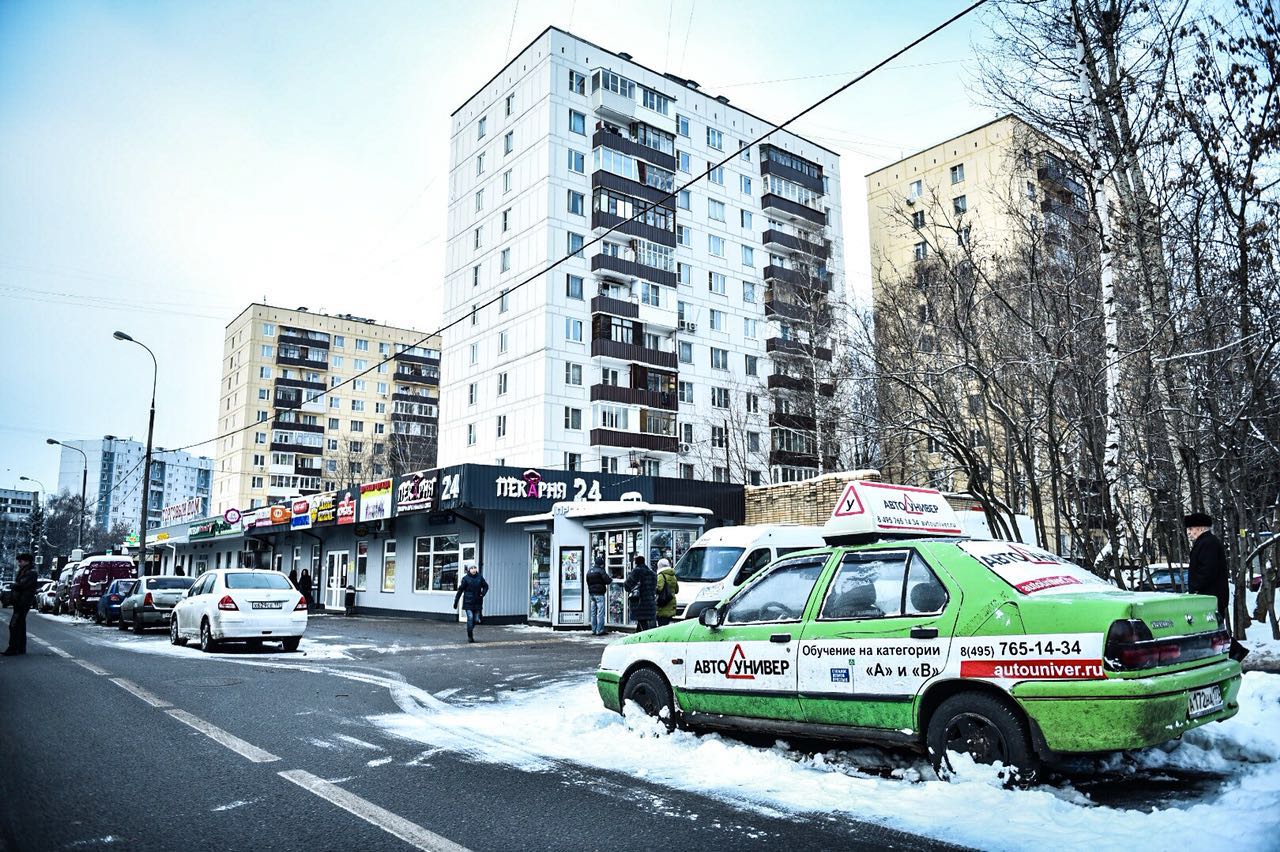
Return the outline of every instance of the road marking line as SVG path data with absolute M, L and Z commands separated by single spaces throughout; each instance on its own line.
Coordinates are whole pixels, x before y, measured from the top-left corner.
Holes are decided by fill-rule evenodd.
M 282 777 L 386 832 L 425 852 L 470 852 L 466 848 L 455 843 L 308 772 L 301 770 L 289 770 L 277 773 Z
M 166 709 L 172 706 L 167 702 L 128 680 L 121 678 L 112 677 L 111 681 L 126 691 L 150 705 L 160 709 Z
M 97 675 L 104 676 L 109 675 L 109 672 L 93 664 L 83 660 L 75 658 L 71 658 L 74 663 Z
M 253 762 L 261 763 L 279 761 L 279 757 L 255 746 L 204 720 L 177 708 L 166 709 L 167 714 L 238 754 Z
M 32 640 L 45 647 L 54 654 L 67 659 L 71 659 L 72 655 L 58 647 L 38 637 L 30 636 Z

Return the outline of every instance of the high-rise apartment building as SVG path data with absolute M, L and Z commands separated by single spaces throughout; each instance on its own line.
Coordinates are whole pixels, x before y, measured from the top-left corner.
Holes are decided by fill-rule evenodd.
M 435 465 L 439 398 L 440 354 L 438 339 L 418 330 L 394 327 L 350 315 L 327 315 L 302 308 L 291 310 L 255 303 L 246 308 L 226 329 L 218 418 L 218 439 L 211 509 L 220 514 L 231 508 L 246 510 L 286 499 Z
M 880 333 L 877 342 L 886 360 L 918 364 L 940 352 L 954 352 L 955 344 L 934 321 L 937 311 L 948 307 L 929 295 L 931 276 L 967 283 L 967 267 L 974 263 L 993 265 L 996 258 L 1026 255 L 1032 245 L 1041 266 L 1069 259 L 1072 246 L 1078 245 L 1088 221 L 1089 203 L 1076 166 L 1063 147 L 1010 114 L 937 144 L 867 175 L 867 189 L 874 306 Z M 883 474 L 892 481 L 926 484 L 946 490 L 967 488 L 968 473 L 955 462 L 957 451 L 942 452 L 942 440 L 915 430 L 896 428 L 882 436 Z M 956 395 L 950 441 L 963 440 L 976 458 L 986 457 L 994 487 L 1005 492 L 998 455 L 1007 454 L 1008 442 L 974 378 L 948 389 Z M 906 404 L 896 400 L 886 381 L 881 396 L 881 409 Z M 974 310 L 966 321 L 979 323 L 982 312 Z
M 141 505 L 145 444 L 136 440 L 105 436 L 97 440 L 64 441 L 59 460 L 58 491 L 78 497 L 84 484 L 89 517 L 106 530 L 123 523 L 136 531 Z M 148 501 L 148 527 L 162 526 L 163 508 L 199 499 L 207 509 L 214 460 L 185 452 L 153 448 Z M 89 472 L 85 478 L 85 463 Z
M 441 455 L 451 461 L 659 475 L 754 483 L 802 478 L 818 470 L 813 419 L 789 399 L 807 380 L 787 374 L 788 358 L 831 358 L 831 350 L 813 338 L 815 297 L 824 316 L 843 302 L 838 155 L 794 134 L 778 132 L 762 145 L 752 142 L 774 126 L 683 78 L 657 71 L 557 29 L 549 27 L 452 115 L 450 198 L 444 306 L 447 321 L 461 321 L 444 332 Z M 730 154 L 733 158 L 687 190 L 675 190 Z M 524 287 L 516 285 L 568 256 Z M 617 226 L 600 244 L 584 244 Z
M 15 559 L 18 552 L 32 552 L 32 543 L 30 539 L 29 518 L 38 498 L 38 492 L 0 488 L 0 578 L 9 579 L 13 577 L 16 569 Z

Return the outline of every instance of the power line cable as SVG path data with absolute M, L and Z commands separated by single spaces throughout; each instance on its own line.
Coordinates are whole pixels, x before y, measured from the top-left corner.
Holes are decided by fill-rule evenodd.
M 660 200 L 608 228 L 601 234 L 584 243 L 576 252 L 564 255 L 537 272 L 497 294 L 493 298 L 473 306 L 470 311 L 425 335 L 406 349 L 417 348 L 474 315 L 479 311 L 506 299 L 511 293 L 536 281 L 573 257 L 580 256 L 589 247 L 601 242 L 619 228 L 644 216 L 650 208 L 678 198 L 679 194 L 701 181 L 737 157 L 740 152 L 736 151 L 714 163 L 682 185 L 665 194 Z M 970 5 L 873 65 L 783 122 L 774 126 L 747 144 L 756 146 L 838 96 L 870 75 L 982 6 L 988 0 L 977 0 Z M 225 439 L 262 426 L 269 421 L 255 421 L 205 440 L 173 448 L 175 450 L 187 450 Z M 308 401 L 315 401 L 359 379 L 376 371 L 377 367 L 392 360 L 393 355 L 388 356 L 335 385 L 320 392 Z M 288 428 L 289 424 L 279 422 L 280 413 L 271 418 L 269 428 Z M 295 407 L 284 411 L 298 411 Z

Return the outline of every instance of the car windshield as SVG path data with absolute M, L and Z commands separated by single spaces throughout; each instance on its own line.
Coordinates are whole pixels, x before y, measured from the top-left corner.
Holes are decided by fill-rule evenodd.
M 675 567 L 675 573 L 679 581 L 712 582 L 721 580 L 726 576 L 744 552 L 744 548 L 736 547 L 693 547 L 682 556 Z
M 117 593 L 122 594 L 130 594 L 136 586 L 136 581 L 128 580 L 130 581 L 117 581 L 116 588 Z
M 154 590 L 184 590 L 188 588 L 192 585 L 194 578 L 178 577 L 156 577 L 147 579 L 147 588 Z
M 289 590 L 291 586 L 287 578 L 283 575 L 271 573 L 230 573 L 225 576 L 225 584 L 228 589 L 256 589 Z

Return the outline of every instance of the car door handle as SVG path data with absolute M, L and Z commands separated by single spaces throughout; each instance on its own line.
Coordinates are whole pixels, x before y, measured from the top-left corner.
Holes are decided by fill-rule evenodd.
M 770 640 L 772 643 L 785 644 L 790 642 L 792 638 L 791 634 L 787 633 L 779 633 L 770 635 Z
M 940 631 L 935 627 L 924 627 L 918 626 L 912 628 L 910 632 L 910 637 L 914 639 L 932 639 L 938 637 Z

